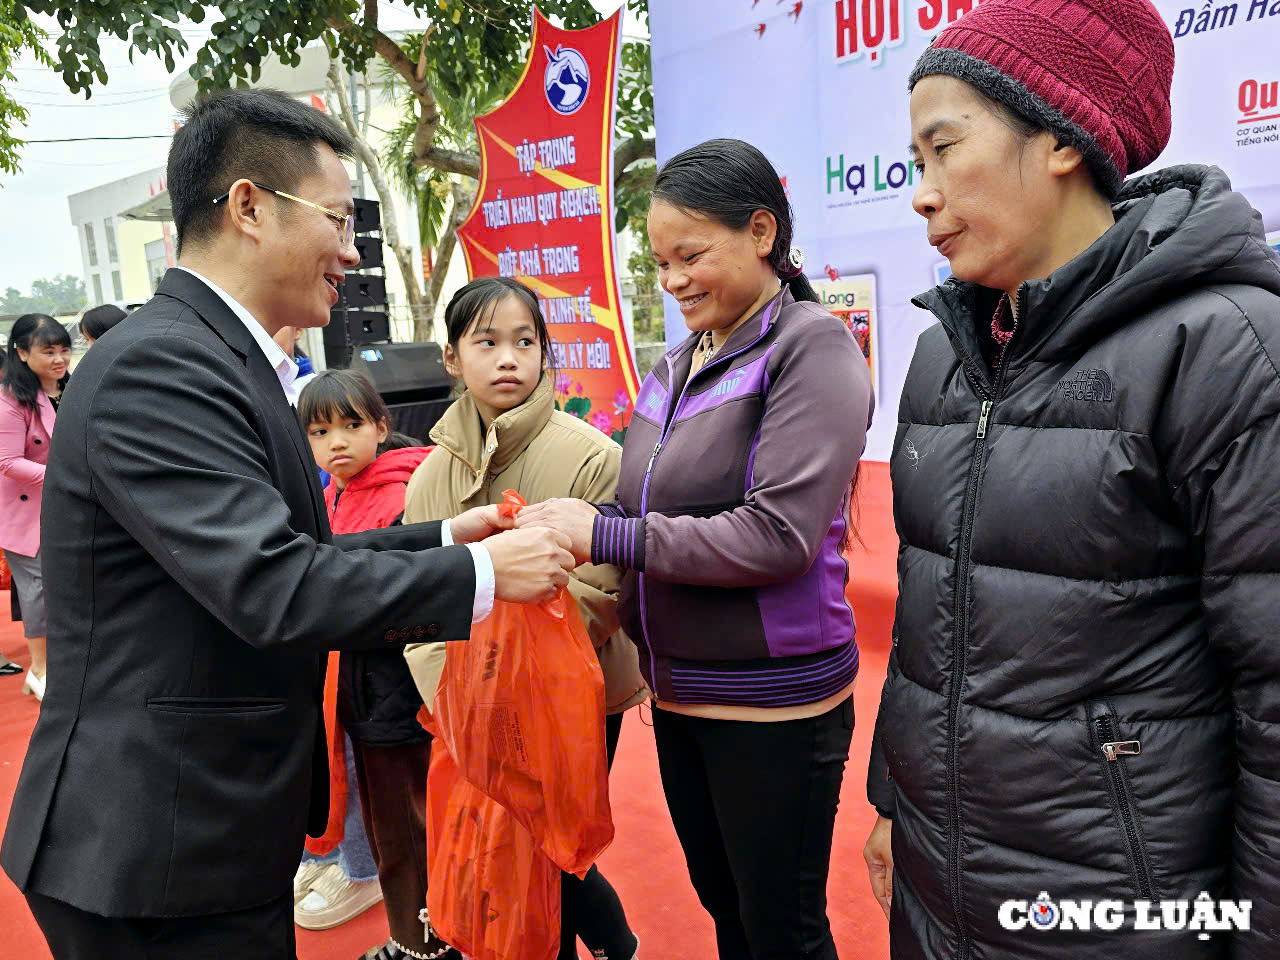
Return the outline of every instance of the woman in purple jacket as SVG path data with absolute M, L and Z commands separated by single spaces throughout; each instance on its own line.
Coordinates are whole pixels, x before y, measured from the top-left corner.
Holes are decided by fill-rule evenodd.
M 801 270 L 804 259 L 792 247 L 792 213 L 777 173 L 761 152 L 741 141 L 714 139 L 669 159 L 657 176 L 647 227 L 663 288 L 677 300 L 692 335 L 660 361 L 641 388 L 624 446 L 617 502 L 599 507 L 567 499 L 526 507 L 520 525 L 548 525 L 569 535 L 579 560 L 618 565 L 627 571 L 620 596 L 623 625 L 640 649 L 642 668 L 655 695 L 654 726 L 664 791 L 698 897 L 714 920 L 721 960 L 835 960 L 825 897 L 834 821 L 853 725 L 852 693 L 858 665 L 853 618 L 846 596 L 850 499 L 873 403 L 868 367 L 850 331 L 822 307 Z

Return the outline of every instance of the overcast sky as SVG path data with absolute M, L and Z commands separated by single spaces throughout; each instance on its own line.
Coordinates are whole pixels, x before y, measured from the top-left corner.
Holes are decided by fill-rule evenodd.
M 12 287 L 28 293 L 32 280 L 61 273 L 80 275 L 82 265 L 77 237 L 71 225 L 67 196 L 165 164 L 169 140 L 155 140 L 29 143 L 21 149 L 22 171 L 17 175 L 0 175 L 0 217 L 7 228 L 0 265 L 0 291 Z M 160 58 L 138 54 L 130 65 L 127 44 L 111 37 L 100 41 L 109 83 L 95 87 L 90 101 L 68 92 L 57 72 L 40 66 L 30 56 L 18 62 L 14 71 L 19 81 L 8 89 L 31 113 L 27 125 L 13 132 L 27 140 L 171 133 L 176 114 L 167 97 L 170 79 Z M 176 68 L 179 73 L 193 62 L 195 52 L 209 36 L 210 21 L 200 24 L 184 23 L 181 28 L 191 48 Z M 410 29 L 416 20 L 404 8 L 383 0 L 379 24 L 385 29 Z M 622 0 L 592 0 L 597 9 L 611 14 Z M 38 18 L 54 37 L 58 28 L 53 18 Z M 624 32 L 634 34 L 640 27 L 629 21 Z

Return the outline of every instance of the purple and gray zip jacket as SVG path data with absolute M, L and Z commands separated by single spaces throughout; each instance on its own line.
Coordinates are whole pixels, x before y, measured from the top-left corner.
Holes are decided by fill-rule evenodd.
M 785 290 L 733 333 L 718 353 L 693 377 L 688 376 L 699 334 L 665 355 L 642 385 L 626 437 L 616 503 L 601 506 L 594 530 L 592 560 L 625 568 L 620 601 L 621 623 L 640 649 L 641 667 L 660 701 L 777 707 L 811 703 L 833 695 L 851 683 L 859 667 L 853 617 L 844 594 L 849 572 L 841 550 L 848 531 L 849 488 L 864 446 L 873 404 L 868 365 L 845 324 L 815 303 L 798 302 Z

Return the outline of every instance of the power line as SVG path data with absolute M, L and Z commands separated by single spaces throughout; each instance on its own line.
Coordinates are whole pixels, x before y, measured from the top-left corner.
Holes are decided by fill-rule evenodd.
M 117 166 L 125 164 L 136 164 L 137 160 L 136 154 L 118 159 L 100 162 L 74 162 L 43 160 L 39 161 L 39 166 L 51 166 L 80 168 Z
M 18 92 L 19 102 L 28 107 L 41 109 L 60 108 L 74 108 L 78 109 L 91 108 L 104 109 L 136 104 L 147 101 L 155 100 L 165 94 L 159 93 L 142 96 L 134 99 L 100 102 L 59 103 L 41 100 L 30 100 Z
M 131 105 L 157 100 L 165 95 L 160 93 L 138 97 L 133 99 L 99 102 L 76 102 L 70 103 L 28 98 L 19 91 L 17 95 L 18 101 L 23 105 L 30 108 L 44 109 L 59 108 L 72 108 L 77 109 L 94 108 L 102 110 Z
M 39 143 L 60 143 L 94 141 L 124 141 L 148 139 L 170 139 L 174 134 L 164 134 L 161 135 L 100 136 L 40 139 L 33 139 L 21 141 L 26 144 Z
M 93 96 L 115 98 L 135 96 L 144 94 L 152 95 L 167 91 L 170 87 L 166 84 L 161 85 L 119 90 L 97 89 Z M 20 83 L 12 88 L 21 94 L 34 94 L 46 96 L 63 96 L 71 93 L 68 87 L 64 86 L 50 90 L 42 87 L 31 86 L 24 83 Z

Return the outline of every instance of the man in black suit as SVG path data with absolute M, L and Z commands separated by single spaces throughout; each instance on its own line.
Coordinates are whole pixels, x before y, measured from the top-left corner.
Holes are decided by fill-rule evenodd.
M 275 91 L 232 91 L 192 107 L 170 150 L 168 177 L 181 265 L 165 274 L 154 299 L 101 339 L 80 365 L 61 406 L 46 479 L 42 534 L 50 626 L 50 679 L 15 795 L 0 862 L 25 896 L 57 959 L 294 960 L 292 881 L 306 832 L 319 837 L 326 823 L 329 783 L 320 705 L 326 649 L 380 648 L 423 639 L 464 640 L 498 597 L 518 601 L 542 600 L 566 582 L 573 560 L 559 539 L 524 531 L 495 532 L 502 523 L 493 507 L 447 521 L 332 537 L 312 453 L 287 399 L 296 370 L 270 338 L 282 325 L 324 326 L 345 270 L 359 262 L 352 243 L 348 135 L 326 116 Z

